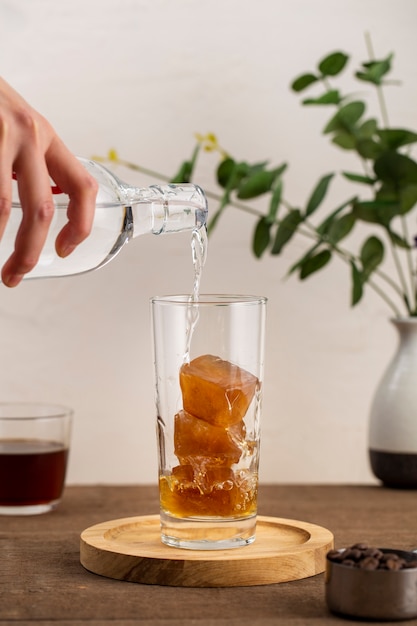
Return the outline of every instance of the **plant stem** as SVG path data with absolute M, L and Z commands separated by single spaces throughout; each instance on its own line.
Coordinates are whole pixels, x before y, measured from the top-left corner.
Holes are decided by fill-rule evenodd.
M 161 173 L 123 159 L 118 158 L 116 159 L 111 159 L 106 157 L 95 156 L 91 157 L 98 162 L 111 163 L 123 166 L 127 168 L 144 174 L 151 177 L 151 178 L 161 180 L 165 182 L 171 182 L 171 178 Z M 257 217 L 261 217 L 262 213 L 256 209 L 234 200 L 228 204 Z M 219 194 L 206 190 L 203 191 L 208 198 L 220 203 L 223 201 L 223 196 Z M 288 204 L 285 208 L 289 208 Z
M 408 289 L 404 274 L 397 250 L 394 244 L 390 240 L 390 246 L 392 254 L 399 278 L 400 282 L 402 286 L 404 299 L 406 303 L 408 309 L 410 309 L 410 302 L 408 294 Z
M 310 230 L 298 229 L 298 233 L 308 238 L 324 244 L 332 248 L 344 262 L 349 263 L 351 260 L 357 262 L 359 261 L 358 257 L 332 243 L 323 237 L 312 224 L 305 220 L 304 225 Z M 403 302 L 404 300 L 404 293 L 392 279 L 390 276 L 378 268 L 375 268 L 374 273 L 394 290 Z M 378 293 L 396 314 L 399 317 L 400 312 L 391 299 L 372 281 L 368 279 L 368 283 L 374 291 Z M 231 200 L 229 204 L 234 207 L 245 211 L 258 217 L 262 217 L 263 213 L 252 207 L 247 206 L 241 203 Z M 291 205 L 282 198 L 280 203 L 288 210 L 292 209 Z M 210 196 L 219 201 L 221 197 L 214 194 Z M 274 220 L 277 225 L 280 223 L 279 220 Z
M 399 310 L 392 301 L 385 293 L 384 291 L 380 289 L 378 285 L 375 284 L 372 280 L 368 280 L 368 285 L 383 299 L 392 310 L 397 318 L 401 316 L 401 314 Z
M 319 233 L 318 233 L 316 228 L 306 220 L 304 224 L 309 227 L 314 234 L 319 243 L 322 243 L 328 246 L 343 259 L 347 264 L 351 261 L 358 263 L 360 259 L 348 251 L 333 243 L 328 239 L 324 237 Z M 402 300 L 404 300 L 404 293 L 391 278 L 391 277 L 377 267 L 373 272 L 377 275 L 393 289 Z
M 161 180 L 166 182 L 170 182 L 171 178 L 165 175 L 155 171 L 125 160 L 117 158 L 112 158 L 96 156 L 93 156 L 92 159 L 98 162 L 107 163 L 111 163 L 123 166 L 134 171 L 142 173 L 155 179 Z
M 303 236 L 328 246 L 338 255 L 340 259 L 349 264 L 352 261 L 359 262 L 358 257 L 332 243 L 320 234 L 314 226 L 306 220 L 304 223 L 308 230 L 301 228 L 298 229 L 298 233 Z M 94 160 L 101 162 L 112 163 L 117 164 L 159 180 L 170 182 L 171 178 L 154 170 L 142 166 L 123 159 L 94 156 Z M 368 280 L 367 283 L 386 303 L 392 310 L 396 316 L 400 316 L 399 310 L 389 296 L 372 280 Z M 255 217 L 260 218 L 264 216 L 263 212 L 237 200 L 229 198 L 229 206 L 243 211 Z M 377 267 L 373 273 L 385 282 L 399 295 L 401 299 L 407 301 L 405 294 L 391 278 Z M 224 196 L 210 191 L 205 190 L 205 195 L 210 199 L 215 201 L 221 205 L 224 204 Z M 288 212 L 294 208 L 282 197 L 281 203 Z M 399 272 L 403 279 L 401 268 L 399 264 Z M 280 220 L 275 220 L 275 224 L 279 225 Z M 396 256 L 394 247 L 394 258 Z M 409 306 L 409 312 L 412 313 Z
M 388 113 L 384 96 L 381 85 L 376 85 L 377 96 L 378 98 L 381 111 L 381 115 L 384 126 L 388 129 L 389 124 Z M 369 57 L 371 61 L 375 61 L 375 57 L 372 43 L 370 35 L 367 31 L 365 34 L 365 41 L 367 48 Z
M 374 274 L 376 275 L 393 289 L 402 300 L 404 299 L 404 294 L 402 290 L 398 286 L 391 278 L 391 277 L 384 272 L 379 268 L 374 269 Z M 359 262 L 359 258 L 340 247 L 334 245 L 334 250 L 344 256 L 346 261 L 348 262 L 351 260 L 355 262 Z
M 406 257 L 410 276 L 411 284 L 411 289 L 412 301 L 410 302 L 410 306 L 413 310 L 417 310 L 417 292 L 416 277 L 416 273 L 413 267 L 413 263 L 412 259 L 411 250 L 407 248 L 406 253 Z M 406 219 L 404 215 L 401 216 L 402 228 L 406 242 L 410 241 L 409 240 L 409 235 L 407 223 Z
M 415 274 L 412 261 L 411 252 L 409 248 L 405 252 L 410 280 L 411 298 L 409 298 L 408 292 L 408 288 L 396 248 L 390 239 L 390 244 L 394 260 L 401 283 L 404 291 L 404 299 L 409 313 L 417 308 L 417 295 L 415 281 Z M 381 116 L 385 129 L 389 127 L 388 113 L 384 93 L 380 83 L 376 87 L 377 95 L 381 112 Z M 371 37 L 369 33 L 365 32 L 365 40 L 370 60 L 374 62 L 375 58 Z M 402 230 L 405 241 L 409 242 L 407 225 L 404 216 L 401 216 L 401 222 Z
M 400 312 L 391 298 L 372 280 L 368 279 L 367 283 L 386 303 L 392 310 L 397 317 L 400 317 Z M 334 251 L 338 255 L 340 259 L 349 264 L 351 260 L 352 261 L 357 261 L 357 258 L 353 255 L 341 249 L 336 246 L 333 246 Z M 387 276 L 382 272 L 375 270 L 374 274 L 378 274 L 380 278 L 386 280 L 394 289 L 394 290 L 398 291 L 400 296 L 403 296 L 402 292 L 398 288 L 396 284 Z

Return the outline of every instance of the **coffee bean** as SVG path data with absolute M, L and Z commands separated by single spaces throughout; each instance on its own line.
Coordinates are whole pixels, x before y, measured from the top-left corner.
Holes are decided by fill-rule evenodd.
M 356 548 L 349 548 L 345 550 L 344 555 L 344 562 L 346 559 L 350 559 L 354 561 L 359 561 L 362 556 L 362 552 L 360 549 Z
M 343 560 L 343 553 L 337 550 L 332 550 L 328 552 L 327 557 L 334 562 L 342 562 Z
M 330 561 L 351 567 L 357 567 L 366 570 L 375 570 L 379 569 L 393 571 L 397 571 L 403 569 L 417 568 L 417 558 L 409 561 L 401 557 L 395 552 L 384 552 L 363 542 L 359 542 L 343 550 L 332 550 L 328 552 L 327 557 Z
M 363 554 L 367 557 L 374 557 L 379 559 L 382 553 L 381 552 L 381 551 L 375 548 L 368 548 L 364 550 Z
M 373 556 L 378 559 L 381 559 L 383 557 L 384 553 L 380 550 L 377 548 L 375 548 L 374 547 L 372 556 Z
M 371 570 L 375 570 L 379 568 L 380 562 L 378 559 L 371 556 L 368 556 L 360 560 L 359 565 L 361 569 Z
M 382 561 L 395 560 L 399 560 L 400 558 L 398 554 L 394 553 L 382 553 L 382 556 L 380 557 Z
M 402 559 L 394 559 L 390 558 L 385 561 L 385 565 L 388 570 L 398 571 L 399 570 L 403 568 L 405 561 Z

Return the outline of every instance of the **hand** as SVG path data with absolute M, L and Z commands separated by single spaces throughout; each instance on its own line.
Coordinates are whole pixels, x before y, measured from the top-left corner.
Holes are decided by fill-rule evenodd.
M 97 191 L 97 183 L 66 147 L 46 119 L 26 103 L 22 97 L 0 78 L 0 241 L 6 227 L 10 213 L 12 196 L 12 174 L 17 180 L 23 216 L 15 242 L 15 250 L 3 266 L 1 273 L 2 282 L 9 287 L 16 287 L 26 274 L 36 265 L 45 242 L 54 211 L 51 189 L 51 178 L 58 187 L 70 197 L 67 215 L 68 221 L 56 238 L 55 247 L 59 256 L 64 257 L 70 254 L 90 233 L 93 221 Z

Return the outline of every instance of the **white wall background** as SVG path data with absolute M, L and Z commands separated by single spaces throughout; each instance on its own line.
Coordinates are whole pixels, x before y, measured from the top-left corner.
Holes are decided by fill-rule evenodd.
M 377 57 L 395 51 L 395 74 L 404 84 L 387 92 L 392 124 L 416 128 L 417 88 L 415 78 L 417 3 L 413 0 L 291 0 L 51 0 L 0 0 L 0 73 L 49 119 L 73 152 L 80 155 L 106 154 L 109 148 L 116 148 L 122 157 L 171 175 L 194 146 L 194 133 L 216 132 L 225 148 L 239 159 L 287 161 L 292 165 L 286 179 L 286 196 L 295 204 L 304 202 L 320 175 L 347 165 L 346 156 L 329 146 L 319 134 L 326 118 L 322 111 L 304 109 L 288 88 L 290 81 L 332 50 L 341 49 L 353 55 L 352 68 L 367 58 L 364 33 L 370 31 Z M 68 481 L 74 483 L 148 483 L 156 481 L 156 459 L 149 298 L 156 294 L 189 291 L 193 282 L 189 236 L 141 238 L 129 245 L 115 261 L 97 273 L 60 280 L 28 281 L 13 291 L 0 286 L 0 400 L 44 400 L 73 405 L 76 415 Z M 374 389 L 396 345 L 395 331 L 389 324 L 390 311 L 370 293 L 354 311 L 349 308 L 350 286 L 346 268 L 334 261 L 329 269 L 301 285 L 296 278 L 284 281 L 284 274 L 305 244 L 300 240 L 281 257 L 256 261 L 248 248 L 254 220 L 240 211 L 230 210 L 211 240 L 201 291 L 258 293 L 269 297 L 269 308 L 261 473 L 263 482 L 372 482 L 367 459 L 367 428 L 369 407 Z M 216 191 L 212 176 L 215 160 L 209 157 L 201 164 L 197 183 Z M 346 190 L 335 189 L 329 198 L 330 207 L 347 197 Z M 142 176 L 118 171 L 137 185 L 154 182 Z

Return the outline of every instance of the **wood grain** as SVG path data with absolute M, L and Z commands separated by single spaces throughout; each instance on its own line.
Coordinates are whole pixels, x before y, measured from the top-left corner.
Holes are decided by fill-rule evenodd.
M 105 520 L 154 514 L 160 510 L 158 485 L 89 485 L 67 487 L 59 507 L 50 514 L 35 516 L 0 516 L 0 624 L 26 626 L 130 626 L 201 626 L 342 626 L 350 623 L 331 614 L 326 607 L 324 574 L 278 584 L 246 587 L 198 588 L 135 584 L 95 575 L 80 565 L 80 535 L 82 530 Z M 417 546 L 416 520 L 417 516 L 416 490 L 385 489 L 375 485 L 268 485 L 260 484 L 258 506 L 262 515 L 304 520 L 330 529 L 334 534 L 336 548 L 343 548 L 360 540 L 372 545 L 409 550 Z M 416 619 L 407 621 L 407 626 L 417 626 Z
M 324 571 L 326 552 L 333 547 L 333 534 L 325 528 L 302 521 L 258 516 L 255 543 L 244 547 L 225 550 L 186 550 L 167 546 L 161 543 L 159 515 L 151 515 L 107 521 L 83 530 L 80 540 L 80 561 L 87 570 L 106 577 L 138 583 L 191 587 L 226 587 L 264 585 L 297 580 L 315 575 Z

